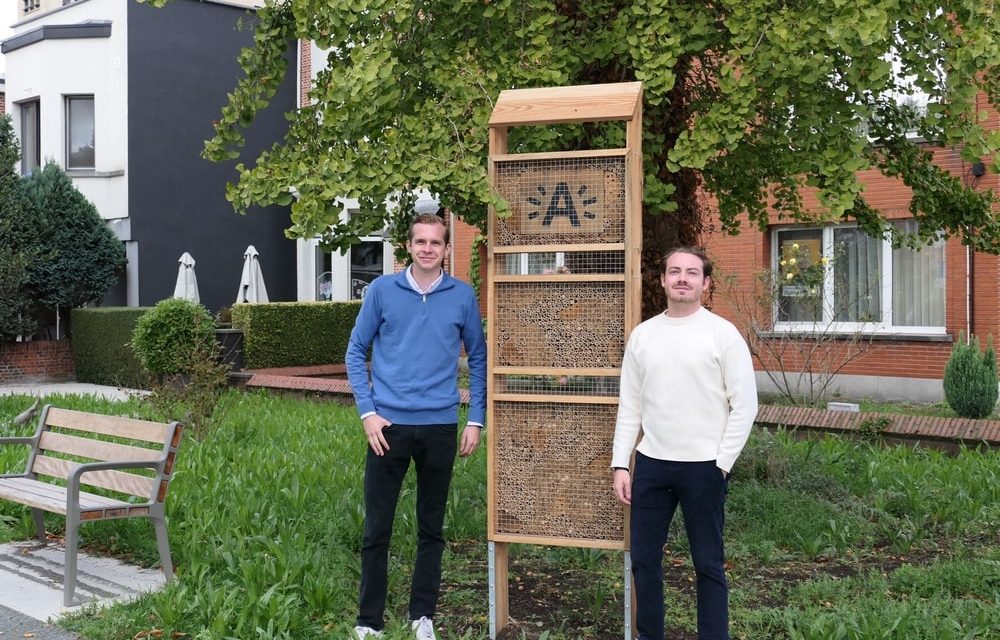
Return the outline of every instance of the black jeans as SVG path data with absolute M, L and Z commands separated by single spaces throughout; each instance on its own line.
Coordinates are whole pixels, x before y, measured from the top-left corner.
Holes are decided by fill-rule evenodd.
M 390 448 L 383 456 L 376 456 L 369 446 L 367 454 L 364 485 L 365 499 L 365 517 L 361 559 L 361 576 L 358 624 L 378 630 L 383 628 L 387 589 L 387 573 L 389 544 L 401 486 L 412 459 L 415 467 L 417 480 L 416 511 L 418 531 L 417 551 L 411 586 L 409 609 L 410 619 L 434 618 L 440 588 L 442 555 L 444 548 L 443 526 L 453 466 L 457 450 L 457 425 L 407 425 L 393 424 L 382 431 Z
M 698 640 L 728 640 L 728 588 L 724 567 L 723 529 L 725 500 L 728 483 L 714 461 L 696 462 L 677 462 L 654 459 L 637 452 L 632 487 L 632 500 L 630 517 L 632 570 L 635 582 L 637 606 L 636 623 L 639 640 L 664 640 L 664 624 L 663 548 L 667 540 L 669 527 L 678 503 L 682 510 L 696 575 Z

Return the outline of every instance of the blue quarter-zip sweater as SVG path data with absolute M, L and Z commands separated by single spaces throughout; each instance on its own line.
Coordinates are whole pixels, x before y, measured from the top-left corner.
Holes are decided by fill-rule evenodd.
M 373 411 L 393 423 L 421 425 L 457 423 L 459 401 L 457 369 L 462 344 L 468 356 L 470 403 L 467 420 L 485 425 L 486 387 L 486 348 L 476 296 L 471 286 L 445 273 L 438 287 L 428 294 L 420 294 L 411 287 L 404 272 L 381 276 L 369 285 L 349 341 L 345 358 L 349 379 L 360 415 Z M 369 345 L 372 349 L 370 380 L 367 365 Z

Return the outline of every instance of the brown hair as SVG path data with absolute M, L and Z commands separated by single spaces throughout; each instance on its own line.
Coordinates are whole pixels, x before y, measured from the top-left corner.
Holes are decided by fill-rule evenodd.
M 446 245 L 450 243 L 450 230 L 442 217 L 436 214 L 430 213 L 426 213 L 415 216 L 411 222 L 408 231 L 408 241 L 412 241 L 414 236 L 414 227 L 418 224 L 439 224 L 445 228 L 445 234 L 444 239 Z
M 711 261 L 705 252 L 701 247 L 689 246 L 684 246 L 671 249 L 663 258 L 660 265 L 660 274 L 662 275 L 666 273 L 667 262 L 672 255 L 680 253 L 693 255 L 701 259 L 703 268 L 703 275 L 708 278 L 712 277 L 713 266 Z

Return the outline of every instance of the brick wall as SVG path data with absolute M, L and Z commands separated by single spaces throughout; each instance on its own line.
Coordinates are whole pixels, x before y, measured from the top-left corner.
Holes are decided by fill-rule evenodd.
M 9 382 L 27 378 L 64 379 L 72 379 L 74 375 L 73 355 L 70 340 L 37 340 L 28 342 L 10 342 L 0 343 L 0 383 Z
M 300 63 L 299 82 L 299 105 L 303 106 L 311 104 L 311 100 L 309 96 L 312 80 L 312 65 L 311 61 L 312 45 L 311 40 L 299 40 L 299 59 Z

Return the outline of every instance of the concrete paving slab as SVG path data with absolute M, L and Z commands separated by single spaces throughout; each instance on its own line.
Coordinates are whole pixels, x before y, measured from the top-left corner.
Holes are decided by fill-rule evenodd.
M 166 582 L 162 571 L 129 565 L 113 558 L 99 557 L 79 552 L 78 557 L 78 577 L 75 606 L 67 608 L 63 606 L 64 546 L 60 543 L 41 544 L 31 541 L 0 544 L 0 605 L 42 622 L 51 621 L 68 612 L 75 612 L 85 604 L 106 605 L 115 602 L 132 599 L 144 593 L 159 589 Z
M 148 391 L 139 390 L 87 383 L 69 382 L 32 382 L 19 382 L 0 385 L 0 395 L 23 395 L 37 397 L 60 394 L 71 395 L 90 395 L 115 400 L 125 400 L 135 395 L 147 395 Z

